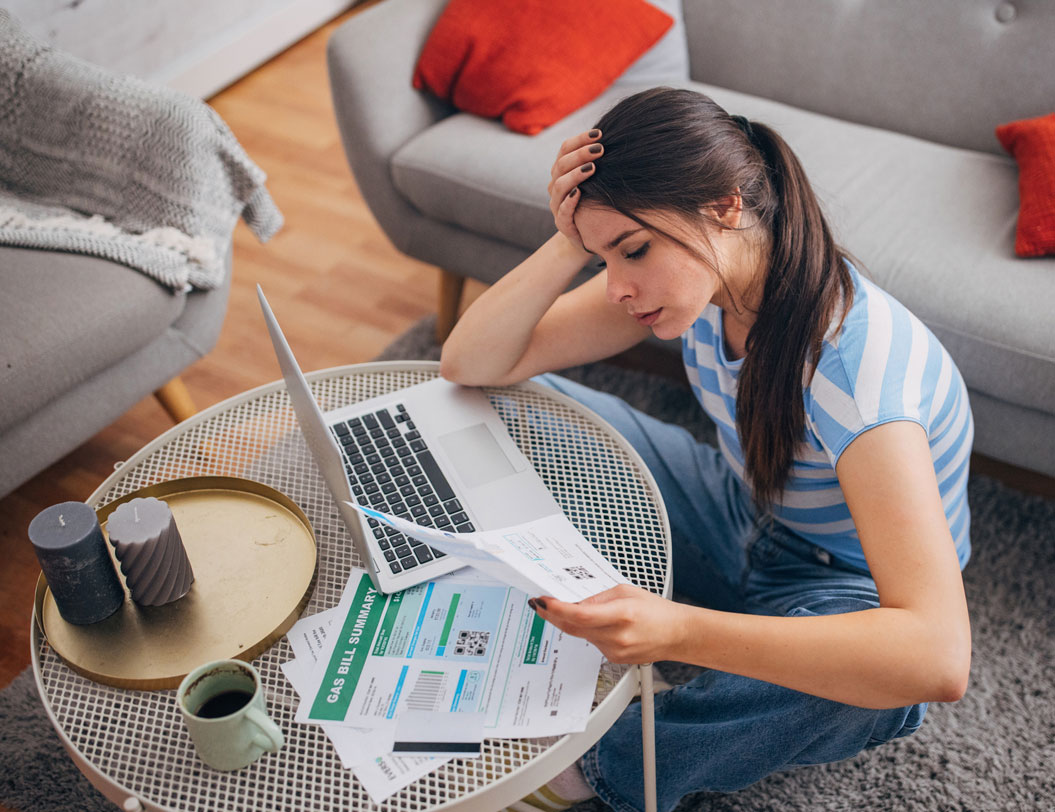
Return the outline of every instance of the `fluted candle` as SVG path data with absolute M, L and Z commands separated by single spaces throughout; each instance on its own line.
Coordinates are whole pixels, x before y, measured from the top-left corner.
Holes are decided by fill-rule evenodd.
M 194 580 L 193 572 L 171 510 L 165 502 L 152 497 L 134 499 L 118 507 L 110 516 L 107 523 L 108 536 L 114 548 L 132 598 L 137 603 L 148 606 L 158 606 L 175 601 L 187 594 Z

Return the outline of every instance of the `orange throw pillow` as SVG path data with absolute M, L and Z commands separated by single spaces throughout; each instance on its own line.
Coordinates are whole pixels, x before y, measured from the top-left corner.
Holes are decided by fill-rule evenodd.
M 1018 163 L 1020 208 L 1016 234 L 1015 251 L 1018 256 L 1025 257 L 1055 255 L 1055 113 L 1043 116 L 1009 123 L 996 128 L 997 139 Z
M 674 19 L 643 0 L 451 0 L 432 30 L 420 56 L 413 78 L 414 88 L 428 90 L 461 110 L 489 118 L 501 117 L 508 129 L 525 134 L 535 134 L 596 98 L 671 27 Z

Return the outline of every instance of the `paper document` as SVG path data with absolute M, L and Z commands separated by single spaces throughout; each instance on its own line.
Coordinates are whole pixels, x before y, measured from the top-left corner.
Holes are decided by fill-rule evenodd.
M 377 731 L 361 731 L 350 727 L 323 726 L 324 730 L 332 741 L 345 769 L 352 769 L 359 781 L 375 803 L 380 803 L 396 792 L 450 760 L 451 757 L 436 758 L 428 757 L 399 757 L 387 752 L 366 756 L 360 755 L 367 750 L 385 747 L 384 743 L 378 741 Z M 305 681 L 311 679 L 299 667 L 298 660 L 292 660 L 280 666 L 298 694 L 304 695 Z M 356 763 L 354 767 L 346 763 L 343 757 L 354 750 Z M 391 748 L 390 740 L 387 749 Z
M 474 737 L 466 732 L 474 724 L 479 738 L 563 735 L 586 728 L 602 657 L 597 648 L 550 625 L 527 606 L 528 595 L 503 583 L 478 577 L 460 578 L 457 572 L 388 596 L 378 593 L 363 570 L 353 570 L 309 685 L 296 714 L 298 722 L 377 729 L 386 738 L 393 736 L 397 753 L 401 740 L 419 747 L 426 742 L 440 743 L 450 752 Z M 473 714 L 462 726 L 438 724 L 445 714 Z M 464 729 L 457 741 L 443 741 L 445 730 Z
M 582 535 L 562 512 L 515 526 L 495 530 L 470 533 L 455 533 L 424 526 L 366 507 L 346 502 L 358 511 L 432 547 L 452 556 L 525 593 L 530 597 L 551 596 L 563 601 L 577 602 L 628 581 Z

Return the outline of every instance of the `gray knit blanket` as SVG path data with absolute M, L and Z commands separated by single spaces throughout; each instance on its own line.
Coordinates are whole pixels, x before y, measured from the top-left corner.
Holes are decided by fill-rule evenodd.
M 90 254 L 134 267 L 175 290 L 217 288 L 224 280 L 233 230 L 240 216 L 262 242 L 270 238 L 282 225 L 282 217 L 265 187 L 266 174 L 250 160 L 224 121 L 207 104 L 184 94 L 106 70 L 47 46 L 26 33 L 9 13 L 0 8 L 0 244 Z

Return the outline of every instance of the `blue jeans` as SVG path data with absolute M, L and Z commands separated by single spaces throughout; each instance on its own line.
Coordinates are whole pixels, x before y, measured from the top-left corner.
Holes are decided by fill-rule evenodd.
M 660 487 L 671 526 L 675 591 L 703 605 L 724 611 L 783 616 L 825 615 L 857 611 L 879 606 L 875 584 L 868 573 L 833 559 L 830 554 L 773 522 L 761 521 L 747 490 L 736 478 L 716 448 L 696 442 L 685 429 L 657 421 L 616 398 L 551 374 L 535 379 L 583 403 L 613 425 L 638 451 Z M 698 791 L 734 792 L 778 770 L 846 759 L 867 748 L 913 732 L 922 724 L 926 704 L 890 710 L 876 710 L 851 706 L 738 675 L 708 669 L 693 681 L 657 695 L 655 703 L 658 807 L 663 812 L 674 808 L 685 794 Z M 632 704 L 580 762 L 584 775 L 603 801 L 619 812 L 637 812 L 644 809 L 640 704 Z

